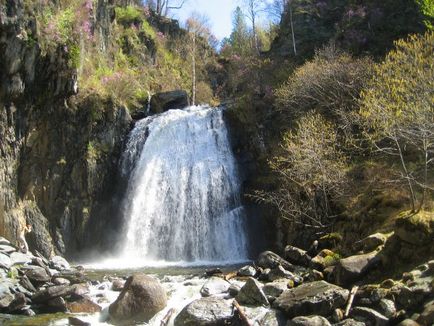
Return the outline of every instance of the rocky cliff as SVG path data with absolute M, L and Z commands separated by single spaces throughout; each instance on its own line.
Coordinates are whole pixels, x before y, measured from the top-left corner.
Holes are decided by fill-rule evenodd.
M 29 238 L 30 246 L 49 256 L 56 252 L 71 255 L 83 246 L 87 231 L 95 231 L 96 224 L 91 221 L 95 210 L 102 214 L 107 194 L 114 185 L 112 181 L 123 141 L 131 126 L 131 119 L 127 109 L 92 97 L 77 104 L 73 96 L 77 91 L 77 72 L 68 62 L 68 54 L 64 48 L 59 46 L 56 51 L 43 54 L 36 38 L 37 26 L 34 18 L 25 13 L 23 0 L 0 3 L 0 195 L 0 234 L 15 242 L 19 224 L 27 221 L 33 225 L 34 231 Z M 99 1 L 99 12 L 101 17 L 107 18 L 106 1 Z M 107 33 L 107 24 L 102 19 L 101 34 Z M 94 233 L 93 242 L 99 238 Z

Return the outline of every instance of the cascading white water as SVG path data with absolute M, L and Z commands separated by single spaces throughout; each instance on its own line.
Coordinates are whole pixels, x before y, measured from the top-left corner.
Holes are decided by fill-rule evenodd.
M 191 107 L 184 110 L 172 110 L 159 115 L 147 118 L 137 123 L 131 134 L 122 161 L 122 173 L 129 178 L 128 186 L 123 205 L 123 212 L 126 223 L 126 235 L 122 257 L 150 261 L 239 261 L 247 258 L 246 239 L 244 224 L 244 211 L 239 198 L 240 186 L 236 163 L 231 148 L 221 109 L 205 107 Z

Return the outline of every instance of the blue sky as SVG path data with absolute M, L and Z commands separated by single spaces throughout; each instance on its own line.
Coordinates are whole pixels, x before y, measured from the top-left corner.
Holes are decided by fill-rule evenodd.
M 213 32 L 217 37 L 220 40 L 230 35 L 232 28 L 232 14 L 238 4 L 238 0 L 188 0 L 180 10 L 174 10 L 171 15 L 176 19 L 179 19 L 181 24 L 195 11 L 204 14 L 210 18 L 210 22 Z

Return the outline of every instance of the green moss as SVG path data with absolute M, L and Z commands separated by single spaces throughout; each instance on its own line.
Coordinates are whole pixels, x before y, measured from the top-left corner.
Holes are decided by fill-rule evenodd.
M 140 22 L 143 18 L 143 15 L 141 11 L 137 8 L 133 6 L 127 6 L 125 7 L 116 7 L 115 10 L 116 18 L 118 22 L 124 25 L 127 25 Z
M 148 21 L 144 20 L 142 23 L 142 29 L 144 33 L 145 33 L 147 37 L 151 38 L 153 41 L 156 37 L 156 34 L 155 30 L 151 27 Z

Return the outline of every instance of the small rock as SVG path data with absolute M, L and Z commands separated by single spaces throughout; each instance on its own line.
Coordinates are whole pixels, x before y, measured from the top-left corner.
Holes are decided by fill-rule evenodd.
M 256 306 L 268 306 L 269 302 L 261 287 L 260 283 L 253 278 L 249 278 L 236 297 L 237 302 L 242 305 L 242 304 Z
M 114 279 L 111 286 L 112 291 L 121 292 L 123 289 L 125 285 L 125 280 L 121 279 Z
M 0 244 L 3 245 L 11 245 L 10 241 L 5 238 L 0 236 Z
M 186 306 L 177 316 L 174 322 L 174 326 L 204 326 L 223 325 L 230 324 L 234 316 L 233 304 L 230 301 L 214 297 L 206 297 L 194 301 Z
M 215 295 L 227 293 L 228 292 L 231 285 L 229 282 L 221 278 L 217 277 L 211 277 L 203 286 L 200 291 L 200 293 L 203 297 L 207 297 Z
M 284 316 L 282 312 L 274 310 L 269 310 L 265 315 L 260 321 L 257 325 L 272 326 L 285 326 L 287 325 L 285 316 Z
M 70 281 L 67 279 L 59 277 L 55 277 L 53 280 L 53 284 L 58 285 L 70 285 Z
M 66 303 L 66 306 L 69 312 L 74 313 L 88 313 L 90 314 L 99 312 L 102 310 L 100 306 L 89 299 L 88 298 L 84 298 L 77 301 L 69 303 L 70 302 Z
M 424 309 L 420 315 L 417 319 L 417 322 L 422 325 L 434 325 L 434 301 L 432 301 L 430 302 L 424 306 Z
M 24 309 L 22 310 L 22 314 L 29 317 L 33 317 L 37 315 L 36 314 L 33 310 L 29 308 L 30 309 Z
M 69 263 L 62 257 L 60 256 L 55 256 L 50 259 L 49 264 L 50 267 L 59 271 L 62 271 L 66 269 L 69 269 L 70 267 Z
M 223 274 L 222 270 L 219 268 L 215 268 L 213 269 L 208 269 L 205 271 L 205 275 L 209 277 L 221 274 Z
M 380 326 L 384 326 L 388 325 L 389 321 L 389 319 L 385 316 L 381 314 L 373 309 L 365 307 L 353 307 L 350 313 L 350 316 L 355 320 L 371 324 L 372 325 Z
M 0 244 L 0 251 L 1 253 L 10 254 L 17 251 L 18 250 L 14 247 L 10 245 L 6 244 Z
M 343 310 L 338 308 L 333 311 L 332 317 L 333 321 L 337 323 L 342 321 L 344 318 L 344 312 Z
M 8 269 L 12 266 L 12 262 L 9 256 L 5 254 L 1 253 L 0 254 L 0 267 L 4 267 L 4 268 Z
M 49 282 L 51 279 L 50 274 L 49 276 L 47 272 L 44 268 L 37 266 L 32 266 L 32 269 L 26 271 L 25 274 L 27 278 L 31 281 L 33 285 L 37 287 L 43 284 L 44 283 Z
M 18 265 L 22 265 L 27 264 L 31 262 L 31 257 L 30 255 L 19 252 L 14 252 L 10 255 L 11 265 L 11 266 Z
M 262 289 L 265 295 L 270 296 L 276 298 L 280 296 L 282 292 L 288 289 L 288 280 L 282 279 L 284 280 L 278 280 L 271 283 L 266 283 Z
M 365 326 L 367 325 L 363 322 L 357 321 L 353 319 L 346 319 L 336 324 L 333 325 L 335 326 Z
M 268 275 L 268 280 L 272 282 L 279 279 L 285 278 L 291 280 L 296 284 L 298 285 L 298 284 L 302 283 L 303 279 L 295 274 L 292 273 L 286 270 L 281 266 L 277 266 L 270 271 Z
M 291 321 L 288 322 L 287 326 L 331 326 L 330 322 L 325 318 L 321 316 L 301 316 L 293 318 Z
M 20 284 L 26 289 L 31 292 L 33 292 L 33 293 L 37 291 L 36 289 L 26 275 L 23 275 L 20 280 Z
M 322 271 L 323 270 L 328 267 L 336 264 L 338 260 L 336 259 L 336 255 L 333 251 L 326 249 L 322 249 L 316 256 L 311 259 L 310 263 L 310 267 L 314 269 Z
M 237 284 L 232 283 L 229 288 L 228 291 L 231 296 L 234 297 L 238 294 L 241 288 L 238 284 Z
M 45 302 L 45 305 L 41 310 L 48 313 L 67 312 L 67 308 L 65 299 L 61 297 L 54 297 L 56 298 L 49 299 L 49 300 Z
M 26 307 L 26 298 L 24 294 L 22 293 L 15 293 L 13 301 L 10 304 L 7 309 L 8 309 L 9 312 L 15 312 L 21 310 L 25 305 Z
M 380 285 L 381 288 L 390 289 L 394 287 L 396 283 L 395 282 L 395 281 L 391 279 L 387 279 L 383 281 Z
M 253 277 L 255 276 L 257 272 L 255 268 L 253 266 L 247 265 L 238 270 L 237 275 L 243 277 Z
M 359 248 L 365 252 L 370 252 L 374 250 L 385 243 L 387 240 L 388 236 L 384 234 L 380 233 L 375 233 L 359 241 Z
M 91 323 L 86 322 L 76 317 L 68 317 L 68 321 L 70 326 L 91 326 Z
M 260 254 L 256 262 L 256 265 L 259 266 L 263 268 L 268 268 L 272 269 L 278 267 L 279 265 L 283 267 L 285 269 L 289 271 L 294 271 L 294 266 L 290 263 L 278 255 L 270 251 L 265 251 Z
M 385 300 L 384 298 L 380 300 L 379 305 L 379 312 L 381 313 L 389 319 L 395 317 L 397 312 L 395 304 L 392 300 L 386 299 Z

